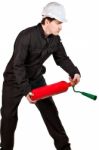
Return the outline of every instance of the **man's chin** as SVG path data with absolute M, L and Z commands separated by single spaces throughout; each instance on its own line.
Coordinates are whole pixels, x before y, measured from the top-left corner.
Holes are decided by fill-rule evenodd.
M 59 35 L 59 32 L 55 33 L 52 34 L 56 36 Z

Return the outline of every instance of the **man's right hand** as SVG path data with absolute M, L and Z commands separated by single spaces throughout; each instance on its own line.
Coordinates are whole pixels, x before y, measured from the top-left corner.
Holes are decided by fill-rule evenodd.
M 31 96 L 35 95 L 31 92 L 29 92 L 26 97 L 30 103 L 36 104 L 35 103 L 38 101 L 33 101 L 31 98 Z

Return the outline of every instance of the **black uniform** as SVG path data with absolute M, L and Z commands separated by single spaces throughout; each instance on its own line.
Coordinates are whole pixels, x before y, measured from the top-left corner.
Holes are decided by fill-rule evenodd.
M 4 73 L 4 79 L 3 88 L 2 101 L 1 116 L 2 114 L 1 127 L 1 142 L 2 150 L 11 150 L 13 149 L 14 139 L 14 132 L 16 127 L 17 121 L 17 109 L 20 102 L 23 96 L 28 94 L 33 88 L 39 87 L 46 84 L 44 77 L 41 75 L 46 72 L 46 68 L 42 65 L 48 57 L 52 54 L 55 61 L 57 65 L 61 67 L 73 78 L 75 73 L 81 74 L 77 68 L 68 57 L 62 44 L 59 36 L 50 35 L 46 38 L 42 27 L 41 24 L 36 25 L 38 26 L 31 27 L 20 32 L 17 38 L 16 39 L 14 46 L 14 51 L 12 57 L 7 66 Z M 41 113 L 50 135 L 51 135 L 54 140 L 54 143 L 57 149 L 58 150 L 70 150 L 70 148 L 68 138 L 66 134 L 59 118 L 57 109 L 52 99 L 52 97 L 50 97 L 43 101 L 39 101 L 35 104 Z

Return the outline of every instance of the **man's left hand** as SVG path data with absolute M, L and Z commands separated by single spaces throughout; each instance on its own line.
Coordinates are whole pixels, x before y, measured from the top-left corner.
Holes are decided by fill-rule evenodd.
M 71 83 L 73 87 L 74 86 L 80 82 L 80 75 L 79 74 L 75 74 L 73 80 L 70 76 L 69 79 Z

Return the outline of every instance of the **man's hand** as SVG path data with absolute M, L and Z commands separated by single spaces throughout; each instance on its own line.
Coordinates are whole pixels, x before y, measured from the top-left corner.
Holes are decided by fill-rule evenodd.
M 31 92 L 29 92 L 26 97 L 30 103 L 31 103 L 35 104 L 36 102 L 37 101 L 33 101 L 31 98 L 31 96 L 35 95 Z
M 75 74 L 73 79 L 72 80 L 70 76 L 69 79 L 71 83 L 73 87 L 74 86 L 80 82 L 80 75 L 79 74 Z

